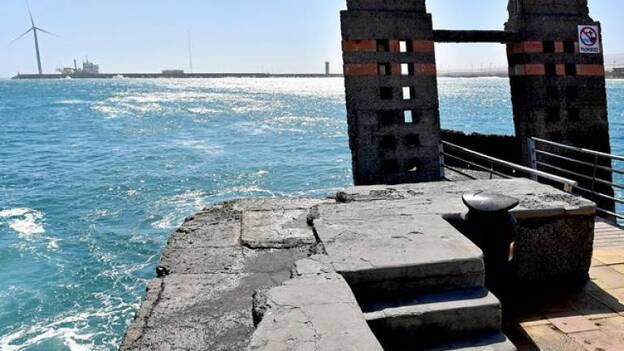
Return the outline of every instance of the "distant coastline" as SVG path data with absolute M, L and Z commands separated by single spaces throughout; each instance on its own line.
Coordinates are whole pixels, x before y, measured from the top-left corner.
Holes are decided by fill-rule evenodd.
M 0 77 L 0 80 L 50 80 L 75 79 L 170 79 L 174 78 L 179 79 L 201 79 L 230 78 L 343 78 L 344 74 L 319 74 L 297 73 L 287 74 L 253 73 L 197 73 L 193 74 L 189 73 L 179 74 L 145 73 L 108 73 L 103 74 L 82 74 L 78 75 L 46 74 L 42 75 L 34 74 L 19 74 L 13 77 Z M 508 74 L 505 72 L 443 72 L 436 76 L 443 78 L 508 78 Z M 606 72 L 606 79 L 624 79 L 623 75 Z
M 249 73 L 182 73 L 178 74 L 156 73 L 111 73 L 107 74 L 46 74 L 42 75 L 34 74 L 18 74 L 10 79 L 17 80 L 36 79 L 43 80 L 66 79 L 127 79 L 148 79 L 171 78 L 185 79 L 194 78 L 333 78 L 342 78 L 343 74 L 302 74 L 298 73 L 290 74 Z

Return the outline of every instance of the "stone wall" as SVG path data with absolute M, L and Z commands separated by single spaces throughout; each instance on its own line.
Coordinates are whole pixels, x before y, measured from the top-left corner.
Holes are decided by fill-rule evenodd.
M 426 11 L 424 0 L 348 0 L 348 10 L 341 13 L 345 83 L 350 143 L 352 153 L 354 181 L 356 185 L 411 183 L 440 179 L 438 144 L 440 131 L 433 33 L 431 16 Z
M 505 30 L 518 33 L 517 40 L 508 44 L 508 58 L 516 134 L 523 146 L 524 163 L 528 165 L 528 138 L 536 137 L 573 146 L 611 153 L 603 53 L 580 53 L 578 25 L 601 25 L 590 17 L 586 0 L 545 1 L 541 0 L 511 0 L 509 4 L 510 17 Z M 582 187 L 592 190 L 593 169 L 552 158 L 541 156 L 541 160 L 560 168 L 569 169 L 585 175 L 589 180 L 551 168 L 543 169 L 549 172 L 578 180 Z M 564 150 L 546 148 L 554 153 L 579 159 L 579 153 L 571 153 Z M 598 199 L 599 207 L 613 210 L 614 205 L 611 200 Z M 608 195 L 613 195 L 611 186 L 596 185 L 596 189 Z M 612 180 L 612 173 L 599 171 L 597 176 L 608 181 Z M 611 160 L 598 159 L 598 164 L 611 167 Z M 593 163 L 595 159 L 591 158 L 581 160 Z

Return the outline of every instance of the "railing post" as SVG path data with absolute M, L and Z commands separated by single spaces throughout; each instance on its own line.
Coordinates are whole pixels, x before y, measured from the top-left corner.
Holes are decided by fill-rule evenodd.
M 593 200 L 597 202 L 597 198 L 595 188 L 596 181 L 597 175 L 597 169 L 598 159 L 598 155 L 594 155 L 594 161 L 592 175 L 592 188 L 591 188 L 593 195 Z
M 536 144 L 535 140 L 533 140 L 530 136 L 527 140 L 528 149 L 529 165 L 531 168 L 537 171 L 537 161 Z M 535 181 L 538 181 L 538 178 L 536 174 L 531 174 L 530 178 Z
M 441 179 L 444 179 L 445 177 L 445 161 L 444 150 L 444 146 L 442 141 L 440 141 L 438 145 L 439 145 L 440 171 L 440 175 Z

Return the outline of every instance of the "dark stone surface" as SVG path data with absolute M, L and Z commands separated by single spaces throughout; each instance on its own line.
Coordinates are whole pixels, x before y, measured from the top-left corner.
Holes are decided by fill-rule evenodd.
M 529 75 L 511 76 L 510 81 L 514 113 L 515 133 L 522 146 L 523 163 L 529 165 L 529 152 L 528 138 L 536 137 L 568 145 L 585 148 L 607 153 L 611 152 L 607 106 L 605 76 L 588 76 L 566 73 L 566 75 L 545 76 L 541 75 Z M 601 25 L 589 17 L 588 0 L 569 0 L 553 1 L 531 0 L 509 0 L 509 19 L 505 27 L 507 31 L 519 32 L 517 42 L 530 41 L 549 43 L 554 46 L 554 41 L 570 42 L 578 47 L 573 52 L 557 52 L 509 53 L 508 58 L 510 68 L 523 64 L 538 64 L 593 65 L 604 66 L 604 53 L 594 54 L 579 53 L 578 46 L 578 25 Z M 540 156 L 539 161 L 593 178 L 593 169 L 546 156 Z M 584 159 L 584 155 L 559 148 L 544 147 L 540 144 L 540 149 L 567 157 L 593 163 L 594 158 Z M 554 168 L 544 168 L 547 172 L 579 181 L 579 186 L 592 190 L 592 181 L 582 177 L 577 177 L 567 172 L 561 172 Z M 599 207 L 612 211 L 615 205 L 612 200 L 597 198 Z M 596 189 L 606 195 L 613 195 L 613 190 L 610 186 L 598 185 Z M 611 181 L 613 175 L 609 172 L 598 172 L 601 179 Z M 601 159 L 598 164 L 611 168 L 611 161 Z
M 546 278 L 555 283 L 563 278 L 578 278 L 585 274 L 590 260 L 594 210 L 593 203 L 527 180 L 514 180 L 362 187 L 346 189 L 339 198 L 342 203 L 331 200 L 244 200 L 218 205 L 190 217 L 170 239 L 159 266 L 159 277 L 150 282 L 145 298 L 121 345 L 121 350 L 244 350 L 251 344 L 257 350 L 282 350 L 291 341 L 300 350 L 329 349 L 368 345 L 375 349 L 375 341 L 358 344 L 362 340 L 374 340 L 355 301 L 365 305 L 379 298 L 423 291 L 439 293 L 455 288 L 483 287 L 483 264 L 479 250 L 444 219 L 444 215 L 466 211 L 461 199 L 463 194 L 486 190 L 506 193 L 521 199 L 519 207 L 513 211 L 520 219 L 515 232 L 517 254 L 515 274 L 523 287 Z M 253 211 L 252 222 L 270 230 L 260 230 L 251 237 L 276 247 L 251 248 L 244 245 L 245 227 L 256 232 L 258 225 L 244 226 L 244 217 Z M 307 227 L 316 241 L 311 243 L 297 232 Z M 504 339 L 478 346 L 486 347 L 499 344 L 505 349 L 512 349 Z M 274 222 L 264 223 L 260 214 L 254 212 L 270 212 Z M 328 285 L 318 284 L 333 275 Z M 297 230 L 291 231 L 294 218 Z M 285 306 L 279 300 L 294 304 Z M 348 296 L 348 303 L 341 296 Z
M 425 181 L 440 180 L 438 143 L 440 139 L 440 128 L 436 74 L 424 74 L 402 75 L 396 73 L 388 76 L 372 75 L 345 75 L 345 81 L 350 147 L 352 152 L 354 181 L 356 185 L 411 183 Z M 432 17 L 426 12 L 425 0 L 348 0 L 347 5 L 348 10 L 341 12 L 342 40 L 433 40 Z M 384 51 L 366 52 L 343 52 L 343 61 L 347 64 L 371 64 L 388 63 L 398 65 L 406 63 L 435 67 L 435 56 L 433 50 L 429 51 L 420 49 L 405 53 Z M 389 88 L 393 90 L 392 99 L 381 99 L 380 88 Z M 410 87 L 415 93 L 410 100 L 403 99 L 402 87 Z M 413 123 L 405 123 L 403 116 L 404 111 L 413 111 Z M 408 142 L 415 138 L 419 139 L 417 143 Z
M 312 229 L 306 225 L 307 207 L 328 201 L 301 199 L 261 199 L 229 202 L 201 211 L 187 219 L 183 225 L 172 235 L 163 253 L 157 272 L 159 277 L 150 283 L 141 307 L 129 328 L 120 349 L 126 350 L 246 350 L 254 330 L 252 311 L 252 297 L 256 291 L 278 286 L 290 278 L 294 262 L 315 254 L 317 245 Z M 254 249 L 243 246 L 241 238 L 245 213 L 256 213 L 272 209 L 276 214 L 283 213 L 283 217 L 273 215 L 271 229 L 280 233 L 277 237 L 272 230 L 265 230 L 252 237 L 263 243 L 262 248 Z M 288 216 L 292 211 L 297 212 L 296 231 L 292 231 L 292 226 Z M 256 230 L 258 226 L 250 226 L 249 230 Z M 249 218 L 259 219 L 253 215 Z M 308 235 L 303 234 L 307 229 Z

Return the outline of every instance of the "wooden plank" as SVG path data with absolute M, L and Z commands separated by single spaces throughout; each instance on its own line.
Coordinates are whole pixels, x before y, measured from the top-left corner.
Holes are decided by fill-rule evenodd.
M 557 330 L 553 326 L 547 325 L 541 325 L 539 326 L 533 326 L 525 328 L 525 332 L 530 340 L 537 346 L 539 350 L 558 351 L 585 351 L 585 349 L 571 338 L 565 334 Z
M 613 339 L 608 335 L 602 331 L 587 331 L 589 332 L 584 332 L 569 334 L 568 336 L 573 339 L 579 344 L 583 346 L 587 351 L 620 351 L 624 350 L 624 345 Z
M 554 316 L 550 316 L 548 319 L 555 327 L 561 331 L 566 334 L 581 332 L 592 331 L 599 330 L 599 327 L 594 323 L 584 316 L 563 314 L 563 315 Z
M 603 319 L 595 322 L 604 333 L 621 344 L 624 344 L 624 317 L 618 315 L 618 317 Z
M 594 257 L 604 263 L 608 265 L 624 264 L 624 248 L 602 248 L 594 250 Z
M 624 288 L 624 275 L 613 269 L 608 266 L 604 266 L 600 267 L 592 267 L 589 272 L 591 280 L 595 283 L 600 287 L 604 289 L 613 289 Z

